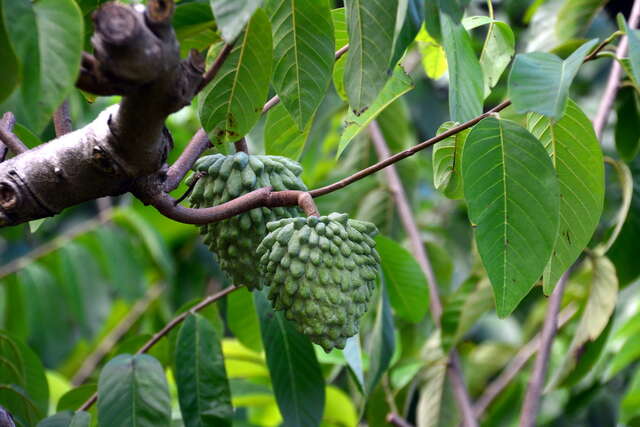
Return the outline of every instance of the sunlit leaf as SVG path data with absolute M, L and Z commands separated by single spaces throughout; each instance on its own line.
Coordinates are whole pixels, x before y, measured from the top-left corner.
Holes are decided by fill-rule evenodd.
M 559 188 L 553 165 L 546 151 L 539 141 L 525 129 L 512 122 L 489 117 L 477 124 L 467 138 L 462 157 L 462 171 L 465 184 L 464 192 L 469 208 L 469 217 L 475 229 L 475 236 L 480 255 L 493 287 L 498 315 L 504 317 L 511 313 L 539 279 L 551 256 L 557 234 L 559 221 Z
M 465 142 L 470 130 L 464 130 L 441 141 L 435 144 L 432 152 L 433 170 L 433 179 L 435 188 L 446 196 L 453 199 L 459 199 L 464 196 L 463 189 L 463 183 L 460 166 L 462 154 Z M 437 134 L 441 134 L 457 125 L 453 122 L 446 122 L 438 129 Z
M 232 293 L 227 296 L 227 323 L 229 328 L 237 339 L 246 347 L 260 353 L 263 349 L 261 337 L 259 320 L 256 312 L 252 294 L 245 287 Z
M 422 63 L 426 76 L 432 79 L 438 79 L 446 73 L 447 69 L 447 64 L 446 55 L 443 47 L 427 32 L 425 27 L 423 26 L 416 37 L 417 44 L 421 55 Z
M 227 43 L 233 42 L 238 36 L 249 21 L 256 10 L 261 5 L 263 0 L 236 0 L 232 1 L 224 0 L 210 0 L 211 7 L 213 11 L 217 25 L 221 32 L 224 39 Z

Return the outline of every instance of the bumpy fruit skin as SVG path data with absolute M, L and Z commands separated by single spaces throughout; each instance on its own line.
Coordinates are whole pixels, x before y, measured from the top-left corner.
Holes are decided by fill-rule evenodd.
M 248 155 L 242 152 L 227 156 L 220 154 L 201 157 L 195 164 L 193 170 L 206 173 L 197 182 L 190 197 L 190 205 L 195 208 L 215 206 L 262 187 L 271 186 L 275 191 L 288 190 L 301 190 L 306 191 L 306 187 L 299 177 L 303 168 L 295 161 L 279 156 Z M 250 289 L 260 289 L 263 284 L 256 257 L 256 249 L 267 233 L 266 224 L 277 219 L 299 216 L 302 212 L 296 207 L 279 207 L 274 209 L 264 208 L 257 208 L 229 219 L 201 226 L 200 229 L 204 242 L 216 256 L 221 267 L 235 285 L 245 285 Z
M 285 316 L 294 322 L 298 331 L 306 335 L 328 353 L 335 347 L 344 348 L 346 339 L 358 333 L 360 320 L 367 310 L 374 287 L 380 258 L 375 249 L 375 242 L 372 237 L 377 233 L 376 227 L 371 223 L 348 219 L 346 214 L 333 213 L 327 216 L 283 219 L 267 224 L 269 232 L 257 249 L 257 254 L 260 258 L 260 266 L 270 288 L 269 298 L 275 310 L 284 310 Z

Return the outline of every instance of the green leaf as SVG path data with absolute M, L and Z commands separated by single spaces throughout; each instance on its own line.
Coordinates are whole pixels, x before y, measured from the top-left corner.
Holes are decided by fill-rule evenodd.
M 457 22 L 450 14 L 440 11 L 440 22 L 442 30 L 442 44 L 445 50 L 448 65 L 450 86 L 449 91 L 449 107 L 451 120 L 458 122 L 465 122 L 481 114 L 484 100 L 483 71 L 473 49 L 472 40 L 462 24 Z
M 398 0 L 345 0 L 349 39 L 350 52 L 347 59 L 344 78 L 346 90 L 350 105 L 356 115 L 362 114 L 374 101 L 385 85 L 388 78 L 388 72 L 393 53 L 394 36 L 398 5 Z
M 616 351 L 612 359 L 609 363 L 608 378 L 612 377 L 640 358 L 640 334 L 636 334 L 627 339 L 619 350 Z
M 553 165 L 547 153 L 538 140 L 525 129 L 512 122 L 489 117 L 477 124 L 467 138 L 462 157 L 462 168 L 465 198 L 469 206 L 469 217 L 475 228 L 475 236 L 480 256 L 493 286 L 497 312 L 500 317 L 507 317 L 528 293 L 541 276 L 550 258 L 558 231 L 559 217 L 559 188 Z
M 391 65 L 395 65 L 402 58 L 413 41 L 423 26 L 424 16 L 424 0 L 399 0 L 398 14 L 396 24 L 396 37 L 394 43 L 394 53 L 391 61 Z M 406 3 L 406 11 L 403 11 L 403 3 Z M 404 22 L 399 18 L 404 15 Z
M 273 85 L 287 111 L 294 119 L 299 131 L 305 130 L 322 101 L 331 81 L 334 63 L 335 47 L 334 33 L 329 6 L 327 0 L 267 0 L 267 8 L 272 23 L 274 50 L 274 68 Z
M 171 418 L 171 405 L 167 382 L 162 366 L 156 359 L 147 355 L 133 355 L 123 354 L 112 359 L 104 366 L 100 374 L 98 385 L 98 421 L 101 426 L 147 426 L 152 427 L 169 426 Z
M 607 157 L 605 161 L 613 166 L 616 173 L 621 191 L 621 201 L 620 206 L 614 220 L 614 227 L 606 242 L 597 246 L 594 250 L 597 254 L 604 255 L 609 251 L 619 237 L 629 215 L 632 204 L 634 187 L 633 177 L 630 169 L 623 161 L 617 161 Z
M 365 383 L 364 379 L 362 355 L 359 334 L 354 335 L 356 336 L 351 337 L 346 340 L 345 348 L 343 350 L 343 354 L 350 371 L 355 379 L 357 384 L 361 391 L 365 391 Z
M 386 288 L 389 294 L 390 301 L 396 315 L 410 322 L 416 323 L 421 321 L 428 312 L 429 304 L 429 294 L 426 279 L 418 263 L 410 252 L 389 238 L 382 236 L 376 236 L 376 248 L 381 258 L 381 264 L 385 279 Z
M 384 374 L 390 366 L 393 355 L 395 351 L 395 334 L 393 318 L 385 284 L 381 281 L 380 292 L 380 296 L 376 312 L 376 317 L 371 334 L 372 336 L 367 349 L 369 356 L 369 368 L 365 380 L 366 388 L 365 386 L 366 394 L 369 395 L 373 392 Z
M 550 156 L 555 168 L 560 190 L 560 224 L 552 256 L 544 275 L 544 293 L 550 294 L 563 273 L 570 267 L 587 245 L 598 225 L 603 208 L 604 198 L 604 167 L 602 151 L 591 122 L 575 102 L 569 100 L 565 114 L 558 122 L 535 113 L 528 116 L 528 127 L 532 134 L 542 142 Z
M 443 47 L 426 31 L 426 27 L 423 26 L 416 37 L 418 47 L 421 57 L 426 76 L 432 79 L 438 79 L 446 73 L 448 66 L 445 52 Z
M 180 45 L 181 56 L 186 56 L 191 49 L 203 50 L 213 43 L 219 41 L 220 37 L 216 33 L 216 26 L 210 5 L 206 2 L 198 2 L 186 3 L 182 2 L 177 5 L 172 20 L 172 25 L 175 31 L 177 39 Z
M 203 317 L 197 314 L 190 314 L 185 320 L 179 331 L 176 347 L 176 381 L 178 388 L 180 406 L 185 426 L 231 426 L 231 421 L 233 414 L 229 384 L 227 378 L 222 351 L 218 335 L 212 325 Z
M 334 34 L 336 49 L 340 49 L 349 43 L 345 11 L 344 7 L 331 10 L 331 14 L 334 30 Z M 344 74 L 346 61 L 349 54 L 348 50 L 342 57 L 335 61 L 333 72 L 333 83 L 339 96 L 344 100 L 347 100 L 347 95 L 344 80 Z
M 312 121 L 308 122 L 303 132 L 301 132 L 293 118 L 282 104 L 278 104 L 268 112 L 264 133 L 265 154 L 270 155 L 284 156 L 298 161 L 303 151 L 312 125 Z
M 560 42 L 566 41 L 581 35 L 588 28 L 595 17 L 604 6 L 608 0 L 566 0 L 558 13 L 555 25 L 555 31 Z
M 629 164 L 633 178 L 633 196 L 631 202 L 631 206 L 626 220 L 618 237 L 612 247 L 607 253 L 608 257 L 614 262 L 620 283 L 621 288 L 628 285 L 640 277 L 640 263 L 637 262 L 637 252 L 635 249 L 640 238 L 640 157 L 636 157 L 634 161 Z
M 618 281 L 614 265 L 609 259 L 603 256 L 590 256 L 591 272 L 589 296 L 585 306 L 579 323 L 565 359 L 548 387 L 550 389 L 564 382 L 575 369 L 584 356 L 585 350 L 599 338 L 609 323 L 614 312 L 618 293 Z
M 630 161 L 634 159 L 640 151 L 640 137 L 637 132 L 636 126 L 640 119 L 640 100 L 638 97 L 638 92 L 632 87 L 624 87 L 620 89 L 618 96 L 619 103 L 616 112 L 617 119 L 615 127 L 615 137 L 616 149 L 621 158 L 626 161 Z
M 557 56 L 549 53 L 536 52 L 516 55 L 509 78 L 509 94 L 517 113 L 536 112 L 557 119 L 561 118 L 566 108 L 570 87 L 582 64 L 587 54 L 596 44 L 598 40 L 594 39 L 584 44 L 564 61 Z
M 285 426 L 319 425 L 322 418 L 325 399 L 325 386 L 322 374 L 312 346 L 307 337 L 297 332 L 292 324 L 286 320 L 282 313 L 273 311 L 264 292 L 254 292 L 255 301 L 261 324 L 262 339 L 265 346 L 265 352 L 273 389 Z
M 0 383 L 0 401 L 5 408 L 11 413 L 18 426 L 29 426 L 36 425 L 38 421 L 42 418 L 44 413 L 39 411 L 32 400 L 26 395 L 22 389 L 12 384 L 4 384 Z
M 269 83 L 271 77 L 272 53 L 271 29 L 266 13 L 261 10 L 257 10 L 243 33 L 237 41 L 227 59 L 214 79 L 198 97 L 198 111 L 201 123 L 214 144 L 237 141 L 249 132 L 260 117 L 263 105 L 268 93 Z M 232 3 L 225 0 L 226 5 Z
M 460 167 L 462 154 L 465 142 L 470 130 L 464 130 L 441 141 L 435 144 L 432 152 L 433 170 L 433 178 L 435 188 L 449 198 L 454 199 L 458 199 L 463 198 L 463 184 Z M 457 123 L 451 122 L 446 122 L 438 128 L 437 135 L 441 134 L 449 130 L 457 125 Z
M 415 87 L 409 75 L 403 70 L 401 66 L 397 66 L 391 78 L 386 84 L 375 100 L 367 110 L 359 115 L 351 111 L 347 115 L 345 120 L 346 126 L 340 140 L 337 154 L 338 158 L 353 139 L 357 135 L 366 128 L 369 123 L 375 119 L 377 115 L 401 96 Z
M 465 309 L 474 308 L 468 306 L 467 302 L 478 287 L 479 281 L 477 277 L 472 277 L 463 282 L 460 286 L 447 300 L 443 308 L 443 312 L 441 318 L 441 338 L 443 350 L 448 353 L 455 344 L 458 338 L 460 322 L 462 316 Z
M 440 415 L 447 370 L 448 358 L 441 348 L 439 335 L 436 331 L 426 342 L 421 352 L 424 365 L 420 373 L 421 386 L 420 387 L 420 396 L 416 412 L 417 422 L 420 427 L 435 427 L 439 425 Z
M 235 337 L 246 347 L 259 353 L 263 351 L 263 347 L 260 332 L 260 325 L 252 295 L 248 289 L 243 288 L 233 292 L 226 297 L 227 303 L 227 323 L 229 328 Z
M 77 409 L 93 395 L 97 390 L 97 386 L 94 382 L 93 384 L 87 384 L 71 389 L 60 398 L 57 404 L 56 409 L 57 412 L 68 411 L 72 411 Z M 95 411 L 95 406 L 91 409 Z
M 73 0 L 40 0 L 36 2 L 28 2 L 21 0 L 2 0 L 5 29 L 14 51 L 20 62 L 20 73 L 21 87 L 18 96 L 18 108 L 16 112 L 18 119 L 37 133 L 41 132 L 50 119 L 51 115 L 58 107 L 74 86 L 79 68 L 83 45 L 83 19 L 79 8 Z
M 640 82 L 640 38 L 637 31 L 629 28 L 628 23 L 625 22 L 625 31 L 627 35 L 629 47 L 628 55 L 633 78 L 635 82 Z
M 89 427 L 91 422 L 91 415 L 87 412 L 82 411 L 74 413 L 70 411 L 66 411 L 51 416 L 38 423 L 37 427 Z
M 262 0 L 236 0 L 232 1 L 224 0 L 210 0 L 211 8 L 215 17 L 216 23 L 222 34 L 223 39 L 228 43 L 233 42 L 239 35 L 245 26 L 250 20 L 257 9 L 262 4 Z
M 0 68 L 0 102 L 4 101 L 13 91 L 18 84 L 19 80 L 19 64 L 9 40 L 5 28 L 2 9 L 3 3 L 0 1 L 0 64 L 3 64 Z
M 508 66 L 515 52 L 515 37 L 511 28 L 508 24 L 498 21 L 493 21 L 489 24 L 489 28 L 479 61 L 483 72 L 485 89 L 484 94 L 485 98 L 490 95 L 492 89 L 496 86 L 505 70 Z

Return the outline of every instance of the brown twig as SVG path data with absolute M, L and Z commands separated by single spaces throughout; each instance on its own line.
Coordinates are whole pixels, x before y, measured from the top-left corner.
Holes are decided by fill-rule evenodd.
M 479 420 L 488 407 L 511 382 L 524 367 L 530 359 L 537 352 L 540 345 L 541 334 L 539 332 L 534 338 L 522 347 L 516 355 L 503 370 L 500 375 L 496 378 L 484 389 L 483 393 L 474 404 L 473 409 L 475 415 Z M 572 304 L 566 307 L 560 312 L 557 325 L 558 329 L 562 328 L 577 312 L 576 306 Z
M 126 316 L 100 343 L 96 348 L 84 361 L 71 380 L 71 385 L 78 386 L 85 382 L 102 360 L 131 328 L 141 317 L 152 303 L 163 293 L 164 289 L 163 285 L 153 285 L 147 292 L 144 298 L 136 302 Z
M 16 121 L 14 115 L 10 112 L 6 112 L 0 120 L 0 127 L 4 128 L 7 132 L 12 132 Z M 8 153 L 8 147 L 4 143 L 0 141 L 0 162 L 3 162 L 5 160 Z
M 169 167 L 164 185 L 165 192 L 169 192 L 177 188 L 179 184 L 190 169 L 195 161 L 201 156 L 204 151 L 211 147 L 211 143 L 208 136 L 202 127 L 196 133 L 187 145 L 185 149 L 171 167 Z
M 403 185 L 395 167 L 391 164 L 385 171 L 390 191 L 397 207 L 402 224 L 409 237 L 413 253 L 427 279 L 430 297 L 429 301 L 433 320 L 439 327 L 442 313 L 442 303 L 439 295 L 437 282 L 430 259 L 426 251 Z M 465 385 L 457 352 L 455 348 L 451 353 L 448 369 L 454 394 L 465 425 L 470 427 L 478 425 L 473 414 L 472 404 Z M 371 138 L 379 159 L 384 160 L 391 158 L 389 149 L 379 126 L 374 120 L 369 127 Z
M 72 132 L 72 121 L 70 116 L 69 101 L 65 100 L 55 112 L 54 111 L 53 119 L 56 137 L 59 137 L 68 133 Z
M 405 420 L 399 415 L 395 413 L 392 412 L 387 415 L 386 419 L 387 423 L 396 427 L 413 427 L 412 425 Z
M 241 286 L 232 285 L 215 294 L 208 296 L 188 311 L 180 314 L 167 323 L 162 329 L 146 342 L 136 353 L 136 355 L 143 354 L 150 350 L 151 348 L 177 326 L 183 322 L 186 317 L 190 314 L 198 312 L 208 306 L 236 290 L 241 288 Z M 80 411 L 85 411 L 91 407 L 97 400 L 97 393 L 95 393 L 77 409 Z
M 230 42 L 232 43 L 225 44 L 219 53 L 211 67 L 211 68 L 204 73 L 202 81 L 196 90 L 196 94 L 202 90 L 213 80 L 232 51 L 234 46 L 235 42 Z
M 7 147 L 9 151 L 16 155 L 28 151 L 28 148 L 12 131 L 13 124 L 15 124 L 15 118 L 12 113 L 8 112 L 3 115 L 3 123 L 6 123 L 6 125 L 0 126 L 0 141 Z
M 535 427 L 536 421 L 540 406 L 541 396 L 545 381 L 548 367 L 551 349 L 557 330 L 558 324 L 558 316 L 560 309 L 562 299 L 570 271 L 568 269 L 563 275 L 557 284 L 551 296 L 540 338 L 538 355 L 535 361 L 534 368 L 530 379 L 521 413 L 520 424 L 521 427 Z
M 608 120 L 609 115 L 618 92 L 622 72 L 622 68 L 618 61 L 614 61 L 612 66 L 604 93 L 594 121 L 594 128 L 598 137 L 601 137 L 604 129 Z M 629 18 L 629 29 L 635 29 L 640 21 L 640 1 L 635 1 Z M 628 37 L 625 35 L 620 42 L 615 55 L 619 58 L 625 57 L 628 47 Z

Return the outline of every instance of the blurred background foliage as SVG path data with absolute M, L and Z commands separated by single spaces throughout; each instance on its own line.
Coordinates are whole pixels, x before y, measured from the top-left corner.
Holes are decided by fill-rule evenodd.
M 129 195 L 75 206 L 52 218 L 0 231 L 0 362 L 19 353 L 30 378 L 21 378 L 26 390 L 0 391 L 1 399 L 19 399 L 27 393 L 36 405 L 23 404 L 26 420 L 57 411 L 76 408 L 95 391 L 100 366 L 119 353 L 132 353 L 179 312 L 201 298 L 225 287 L 228 282 L 201 241 L 196 227 L 170 221 Z M 474 249 L 465 207 L 434 191 L 430 150 L 397 164 L 431 258 L 445 303 L 449 308 L 462 294 L 466 303 L 448 338 L 457 343 L 470 392 L 475 399 L 540 328 L 547 305 L 537 286 L 511 317 L 499 320 L 493 311 L 493 300 Z M 634 200 L 630 217 L 611 255 L 624 288 L 620 293 L 615 314 L 602 338 L 585 348 L 570 376 L 545 395 L 540 424 L 551 426 L 589 426 L 640 425 L 640 309 L 638 247 L 640 232 L 640 157 L 629 162 L 634 175 Z M 420 394 L 414 392 L 433 365 L 421 351 L 433 337 L 434 326 L 426 315 L 417 324 L 397 315 L 393 319 L 395 338 L 389 369 L 370 396 L 367 406 L 354 378 L 347 372 L 344 352 L 335 349 L 330 355 L 315 348 L 327 384 L 323 426 L 356 426 L 362 414 L 369 426 L 385 425 L 384 418 L 390 410 L 408 414 L 412 423 Z M 282 420 L 272 392 L 253 301 L 244 289 L 202 312 L 224 336 L 222 345 L 238 426 L 277 426 Z M 440 125 L 448 119 L 447 74 L 433 80 L 433 63 L 421 64 L 429 42 L 416 41 L 404 60 L 416 87 L 382 112 L 377 119 L 393 153 L 433 136 Z M 304 180 L 310 189 L 335 181 L 376 162 L 377 158 L 365 132 L 359 135 L 340 158 L 335 158 L 348 106 L 334 88 L 323 101 L 308 134 L 300 160 L 304 167 Z M 320 212 L 348 212 L 352 217 L 375 222 L 383 235 L 404 246 L 405 238 L 384 174 L 380 173 L 317 200 Z M 555 51 L 563 57 L 576 46 L 576 39 L 558 40 L 553 27 L 560 1 L 506 0 L 493 2 L 497 19 L 507 22 L 516 33 L 517 51 L 544 50 L 560 45 Z M 218 38 L 208 1 L 179 0 L 174 23 L 183 53 L 208 46 Z M 564 303 L 573 313 L 567 326 L 561 329 L 553 347 L 550 373 L 558 372 L 571 343 L 588 293 L 579 276 L 570 284 Z M 529 370 L 528 364 L 481 418 L 483 425 L 513 425 L 517 420 Z M 609 67 L 607 60 L 584 65 L 573 87 L 573 97 L 592 118 L 597 107 Z M 200 125 L 192 106 L 172 115 L 167 123 L 175 144 L 169 162 L 173 162 Z M 630 0 L 610 1 L 579 37 L 605 37 L 615 31 L 615 13 L 629 13 Z M 115 98 L 90 99 L 76 90 L 69 99 L 76 129 L 93 120 L 106 106 L 119 101 Z M 175 333 L 150 350 L 168 372 L 175 419 L 180 417 L 172 373 Z M 608 169 L 606 210 L 596 240 L 609 232 L 620 201 L 616 175 Z M 278 109 L 263 117 L 247 139 L 252 153 L 262 153 L 279 135 L 267 132 L 270 118 Z M 456 425 L 458 421 L 449 386 L 445 384 L 438 425 Z M 51 123 L 39 136 L 18 125 L 15 132 L 31 147 L 55 137 Z M 371 310 L 362 323 L 361 338 L 364 347 L 374 338 L 376 310 Z M 603 140 L 607 154 L 617 158 L 614 135 L 625 130 L 613 120 Z M 504 76 L 487 102 L 494 105 L 507 96 Z M 471 1 L 467 15 L 487 15 L 485 1 Z M 102 0 L 77 0 L 86 17 Z M 478 53 L 485 36 L 481 28 L 472 31 Z M 638 114 L 625 122 L 637 133 Z M 85 18 L 87 42 L 91 33 L 91 20 Z M 369 367 L 368 352 L 363 352 L 365 372 Z M 0 377 L 11 375 L 8 369 L 0 369 Z M 185 193 L 184 183 L 173 195 Z

